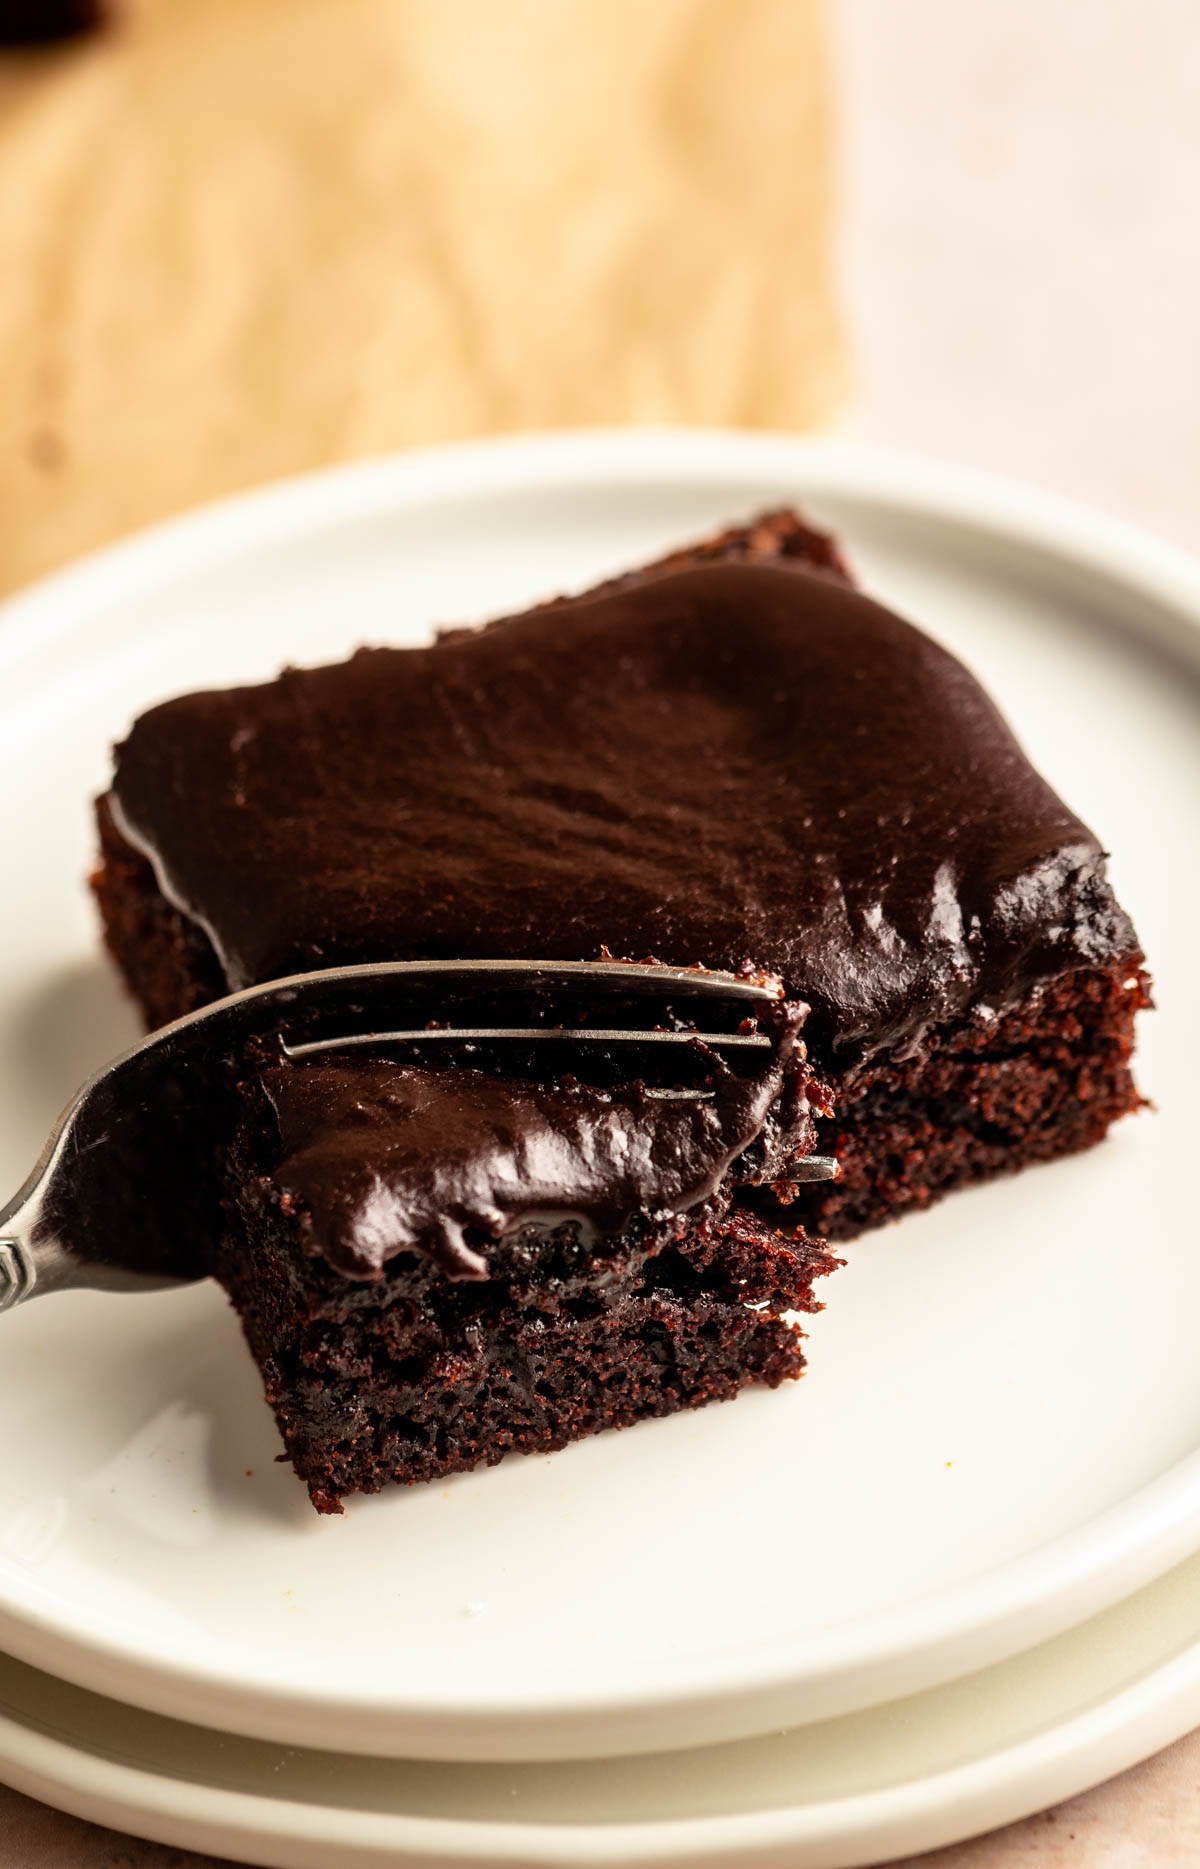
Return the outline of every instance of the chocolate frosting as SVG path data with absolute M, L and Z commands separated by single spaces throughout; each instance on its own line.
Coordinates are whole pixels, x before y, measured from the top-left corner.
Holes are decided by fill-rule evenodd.
M 759 1137 L 780 1087 L 798 1016 L 766 1072 L 743 1080 L 710 1055 L 708 1096 L 660 1099 L 638 1083 L 607 1092 L 567 1080 L 547 1084 L 515 1081 L 471 1068 L 441 1070 L 361 1056 L 267 1067 L 260 1078 L 279 1123 L 281 1157 L 270 1178 L 283 1195 L 303 1204 L 316 1250 L 343 1276 L 377 1279 L 390 1259 L 407 1250 L 427 1255 L 452 1279 L 485 1279 L 490 1271 L 483 1247 L 533 1224 L 543 1231 L 573 1220 L 585 1242 L 623 1231 L 636 1214 L 660 1223 L 714 1198 L 736 1157 Z
M 850 587 L 794 565 L 716 564 L 675 571 L 444 638 L 426 649 L 368 649 L 333 667 L 288 671 L 268 685 L 181 697 L 143 715 L 120 751 L 115 788 L 118 824 L 152 858 L 166 894 L 209 932 L 232 986 L 342 961 L 433 956 L 596 957 L 601 950 L 733 968 L 747 958 L 781 975 L 789 995 L 810 1002 L 809 1052 L 828 1069 L 918 1044 L 924 1028 L 976 1005 L 1002 1009 L 1038 981 L 1136 949 L 1134 934 L 1107 886 L 1099 843 L 1035 772 L 994 706 L 965 667 L 911 625 Z

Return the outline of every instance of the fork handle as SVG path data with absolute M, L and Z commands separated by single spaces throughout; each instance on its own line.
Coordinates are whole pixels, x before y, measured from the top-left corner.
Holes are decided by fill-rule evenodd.
M 18 1195 L 5 1207 L 0 1207 L 0 1313 L 10 1310 L 32 1297 L 57 1291 L 91 1289 L 118 1291 L 142 1291 L 176 1286 L 183 1282 L 179 1277 L 137 1271 L 101 1260 L 88 1253 L 72 1251 L 48 1220 L 44 1196 L 50 1170 L 45 1161 L 35 1171 Z
M 32 1294 L 37 1282 L 37 1267 L 33 1254 L 19 1238 L 9 1235 L 0 1237 L 0 1312 L 10 1309 Z
M 98 1269 L 69 1253 L 45 1222 L 42 1198 L 45 1175 L 37 1171 L 14 1201 L 0 1211 L 0 1312 L 10 1310 L 34 1295 L 96 1283 L 93 1273 Z

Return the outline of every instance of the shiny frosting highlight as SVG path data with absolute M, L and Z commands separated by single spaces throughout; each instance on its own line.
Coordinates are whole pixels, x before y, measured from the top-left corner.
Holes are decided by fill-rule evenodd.
M 570 1079 L 543 1083 L 522 1082 L 470 1068 L 436 1069 L 386 1059 L 356 1057 L 269 1066 L 259 1080 L 279 1122 L 280 1159 L 271 1176 L 274 1186 L 304 1205 L 316 1249 L 344 1277 L 377 1279 L 388 1261 L 405 1250 L 424 1254 L 454 1280 L 488 1277 L 487 1245 L 529 1227 L 545 1230 L 573 1221 L 585 1241 L 621 1232 L 638 1215 L 659 1223 L 714 1199 L 736 1159 L 760 1137 L 777 1100 L 804 1010 L 794 1007 L 767 1069 L 742 1078 L 710 1054 L 707 1095 L 658 1099 L 640 1082 L 606 1091 Z M 762 1171 L 783 1168 L 786 1149 Z

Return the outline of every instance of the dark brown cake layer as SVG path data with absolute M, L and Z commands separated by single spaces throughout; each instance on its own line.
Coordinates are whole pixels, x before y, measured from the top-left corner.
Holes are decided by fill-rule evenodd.
M 179 912 L 160 891 L 150 862 L 124 839 L 113 823 L 107 794 L 97 800 L 96 813 L 101 858 L 90 879 L 102 920 L 106 945 L 149 1029 L 154 1029 L 224 996 L 230 989 L 205 931 Z
M 885 1219 L 897 1218 L 948 1192 L 1091 1147 L 1102 1139 L 1113 1122 L 1143 1105 L 1130 1069 L 1136 1013 L 1151 1003 L 1145 974 L 1136 966 L 1080 971 L 1032 991 L 1001 1017 L 976 1013 L 954 1026 L 930 1031 L 919 1054 L 904 1060 L 871 1063 L 838 1080 L 834 1117 L 818 1124 L 819 1149 L 837 1156 L 840 1171 L 836 1182 L 803 1187 L 787 1209 L 765 1203 L 779 1226 L 796 1221 L 832 1240 L 847 1240 Z
M 801 1338 L 794 1313 L 815 1310 L 812 1282 L 837 1264 L 818 1243 L 785 1240 L 746 1214 L 711 1212 L 690 1220 L 634 1224 L 623 1236 L 584 1246 L 569 1224 L 550 1238 L 508 1240 L 492 1257 L 492 1276 L 484 1283 L 451 1284 L 413 1254 L 392 1259 L 382 1280 L 352 1283 L 334 1273 L 312 1243 L 310 1218 L 262 1167 L 263 1127 L 252 1117 L 239 1140 L 232 1179 L 239 1188 L 217 1270 L 241 1317 L 289 1454 L 319 1511 L 339 1511 L 341 1498 L 395 1481 L 414 1483 L 497 1461 L 510 1451 L 549 1452 L 592 1432 L 730 1397 L 750 1382 L 773 1386 L 802 1372 Z

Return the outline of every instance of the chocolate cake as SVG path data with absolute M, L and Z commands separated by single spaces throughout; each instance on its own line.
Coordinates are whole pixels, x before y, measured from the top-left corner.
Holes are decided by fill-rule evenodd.
M 515 1078 L 502 1059 L 483 1071 L 463 1059 L 413 1062 L 357 1055 L 268 1064 L 244 1084 L 244 1113 L 230 1161 L 231 1215 L 214 1268 L 238 1308 L 293 1464 L 320 1510 L 336 1510 L 345 1493 L 434 1477 L 518 1450 L 549 1452 L 586 1433 L 732 1395 L 750 1380 L 775 1385 L 803 1368 L 795 1312 L 814 1309 L 812 1282 L 835 1262 L 802 1234 L 790 1240 L 732 1204 L 736 1186 L 782 1174 L 812 1136 L 805 1091 L 810 1077 L 795 1039 L 804 1009 L 780 1006 L 784 1027 L 769 1071 L 742 1078 L 714 1054 L 701 1055 L 703 1095 L 659 1097 L 641 1081 L 600 1088 L 571 1076 Z
M 1134 1013 L 1149 1001 L 1138 940 L 1106 881 L 1101 846 L 1034 770 L 982 688 L 948 652 L 854 587 L 834 544 L 792 514 L 779 512 L 592 591 L 412 650 L 374 649 L 255 688 L 184 696 L 136 722 L 99 811 L 104 861 L 95 881 L 111 949 L 152 1024 L 241 985 L 341 962 L 445 956 L 592 959 L 606 951 L 675 966 L 768 970 L 808 1016 L 774 1151 L 737 1126 L 723 1130 L 703 1196 L 639 1189 L 589 1228 L 554 1200 L 538 1230 L 467 1231 L 488 1276 L 455 1279 L 418 1243 L 356 1278 L 338 1257 L 330 1215 L 356 1184 L 356 1132 L 369 1168 L 427 1066 L 372 1060 L 369 1093 L 356 1098 L 339 1065 L 269 1067 L 249 1081 L 220 1274 L 239 1306 L 292 1454 L 319 1506 L 391 1476 L 416 1478 L 668 1409 L 797 1372 L 800 1352 L 784 1313 L 811 1305 L 811 1278 L 831 1263 L 799 1225 L 843 1239 L 957 1187 L 1089 1145 L 1139 1101 L 1129 1070 Z M 788 1167 L 815 1145 L 841 1162 L 837 1181 L 803 1187 Z M 635 1118 L 632 1085 L 615 1085 L 622 1127 L 663 1121 L 664 1104 Z M 547 1084 L 506 1080 L 517 1101 L 552 1095 Z

